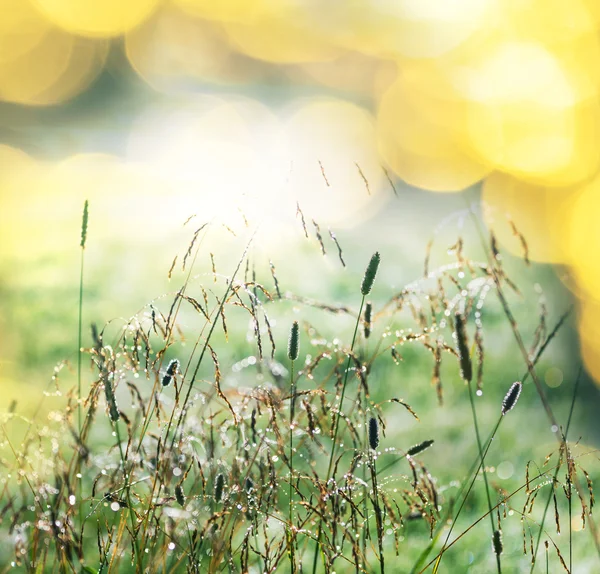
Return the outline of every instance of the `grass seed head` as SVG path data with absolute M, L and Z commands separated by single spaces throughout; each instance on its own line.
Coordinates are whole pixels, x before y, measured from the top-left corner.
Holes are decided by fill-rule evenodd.
M 364 324 L 364 333 L 365 339 L 368 339 L 371 333 L 372 315 L 372 302 L 367 302 L 365 307 Z
M 299 353 L 299 326 L 298 321 L 294 321 L 291 328 L 288 343 L 288 357 L 291 361 L 295 361 L 298 357 Z
M 369 294 L 372 288 L 378 269 L 380 262 L 380 256 L 379 252 L 375 252 L 372 256 L 367 267 L 362 281 L 361 288 L 361 292 L 364 297 Z
M 216 478 L 215 485 L 215 490 L 214 497 L 215 495 L 215 500 L 217 503 L 221 501 L 222 498 L 225 481 L 224 476 L 223 474 L 219 474 Z
M 502 554 L 503 550 L 502 531 L 500 530 L 494 530 L 492 544 L 494 553 L 498 556 Z
M 369 442 L 371 449 L 376 450 L 379 444 L 379 424 L 377 418 L 371 417 L 369 421 L 369 430 L 368 432 Z
M 166 374 L 163 377 L 162 382 L 162 386 L 164 387 L 168 386 L 171 382 L 174 375 L 178 373 L 179 369 L 180 363 L 178 359 L 174 359 L 169 362 L 166 370 Z
M 115 422 L 119 421 L 120 415 L 116 402 L 111 381 L 107 377 L 104 382 L 105 395 L 106 399 L 109 409 L 109 416 L 111 421 Z
M 434 442 L 434 440 L 426 440 L 408 449 L 407 454 L 410 456 L 414 456 L 422 452 L 431 446 Z
M 186 498 L 182 487 L 179 483 L 175 488 L 175 496 L 177 501 L 180 506 L 184 507 Z
M 522 388 L 522 382 L 514 382 L 505 396 L 502 403 L 502 415 L 506 415 L 509 411 L 513 409 L 517 402 L 521 392 Z
M 466 322 L 461 313 L 456 313 L 455 318 L 455 330 L 457 342 L 457 349 L 459 357 L 461 376 L 466 382 L 470 382 L 472 378 L 472 365 L 469 350 L 468 340 L 466 330 Z
M 82 218 L 81 237 L 80 248 L 84 249 L 86 244 L 88 224 L 89 212 L 89 201 L 85 200 Z

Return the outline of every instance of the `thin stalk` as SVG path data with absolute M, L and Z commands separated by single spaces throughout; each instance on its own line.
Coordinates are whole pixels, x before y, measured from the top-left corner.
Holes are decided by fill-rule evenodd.
M 561 316 L 548 336 L 537 352 L 532 362 L 535 367 L 550 343 L 554 338 L 572 311 L 574 306 L 570 306 L 568 310 Z M 419 557 L 412 569 L 410 574 L 415 574 L 424 563 L 434 546 L 443 526 L 440 525 L 438 533 Z M 440 553 L 440 558 L 445 550 L 450 536 L 464 505 L 474 483 L 475 478 L 470 486 L 457 514 L 453 520 L 450 529 Z M 479 455 L 472 464 L 465 480 L 456 498 L 460 499 L 468 481 L 479 460 Z M 486 455 L 503 417 L 501 416 L 486 443 L 485 455 Z M 529 368 L 524 373 L 520 380 L 524 383 L 529 375 Z M 401 459 L 396 459 L 378 472 L 386 470 Z M 541 537 L 541 530 L 540 530 L 536 546 L 536 554 Z M 551 495 L 547 502 L 544 519 L 551 499 Z M 476 477 L 482 464 L 480 462 L 475 474 Z M 568 429 L 570 422 L 570 418 L 566 428 Z M 554 477 L 558 476 L 558 468 Z
M 81 389 L 82 343 L 82 320 L 83 298 L 84 257 L 87 234 L 89 211 L 89 202 L 85 199 L 82 217 L 80 248 L 81 248 L 80 259 L 79 295 L 78 314 L 78 347 L 77 351 L 78 363 L 78 425 L 79 435 L 81 435 L 81 398 L 82 400 Z
M 377 531 L 378 546 L 379 554 L 380 570 L 381 574 L 385 574 L 383 543 L 383 526 L 381 512 L 378 497 L 378 488 L 377 479 L 376 462 L 372 452 L 369 455 L 369 464 L 371 472 L 373 491 L 372 503 L 375 511 Z
M 477 442 L 480 458 L 482 471 L 484 480 L 490 520 L 492 535 L 494 534 L 495 528 L 492 510 L 492 506 L 486 469 L 485 466 L 485 455 L 482 444 L 479 429 L 471 382 L 469 381 L 468 386 L 469 396 Z M 496 558 L 498 574 L 501 574 L 501 563 L 500 554 L 496 552 Z
M 114 421 L 113 426 L 115 430 L 121 461 L 125 475 L 125 484 L 124 488 L 131 524 L 131 534 L 134 547 L 135 558 L 137 566 L 136 569 L 136 573 L 141 574 L 142 570 L 142 557 L 138 540 L 136 533 L 136 520 L 135 513 L 132 506 L 130 492 L 129 476 L 127 470 L 125 455 L 123 452 L 118 421 Z
M 82 430 L 82 394 L 81 390 L 82 384 L 82 323 L 83 301 L 84 259 L 89 213 L 89 202 L 85 199 L 82 217 L 80 249 L 80 265 L 79 288 L 78 315 L 78 337 L 77 360 L 77 408 L 78 430 L 78 444 L 75 451 L 78 457 L 75 469 L 79 468 L 81 457 L 81 449 L 83 449 Z M 78 495 L 78 503 L 79 515 L 83 516 L 83 479 L 79 478 L 77 487 Z
M 333 439 L 326 478 L 326 484 L 329 481 L 331 473 L 337 442 L 336 442 L 339 425 L 339 421 L 344 399 L 349 371 L 351 362 L 351 355 L 353 352 L 364 305 L 365 301 L 366 295 L 363 295 L 361 301 L 360 308 L 358 313 L 353 335 L 350 351 L 347 361 L 339 404 L 339 412 L 336 417 L 335 409 L 333 413 L 334 419 L 334 426 Z M 316 572 L 319 550 L 322 533 L 322 519 L 320 519 L 313 561 L 312 573 L 315 574 Z
M 290 565 L 292 574 L 296 573 L 295 565 L 294 546 L 295 542 L 294 537 L 293 508 L 293 483 L 294 477 L 293 454 L 293 430 L 295 411 L 295 393 L 296 393 L 294 377 L 294 359 L 292 359 L 291 364 L 290 385 L 291 389 L 290 406 L 290 416 L 289 445 L 290 471 L 289 494 L 289 521 L 290 525 L 289 536 L 289 553 Z
M 435 562 L 433 573 L 436 574 L 439 568 L 442 557 L 448 546 L 447 546 L 449 539 L 471 491 L 481 468 L 482 468 L 484 460 L 502 421 L 504 417 L 500 416 L 487 442 L 483 456 L 479 455 L 479 463 L 471 481 L 468 487 L 457 512 L 453 519 L 447 536 Z M 413 568 L 413 573 L 420 566 L 426 557 L 426 555 L 420 557 L 418 562 Z M 458 497 L 460 499 L 460 492 Z M 471 472 L 467 475 L 470 476 Z
M 78 376 L 78 425 L 79 435 L 81 435 L 82 426 L 81 415 L 81 401 L 82 397 L 81 388 L 82 353 L 82 320 L 83 298 L 84 259 L 84 247 L 81 248 L 80 263 L 79 294 L 78 313 L 78 370 L 77 368 Z
M 482 521 L 483 521 L 490 512 L 486 512 L 476 520 L 461 533 L 446 547 L 444 551 L 448 550 L 460 541 Z M 496 510 L 500 505 L 513 498 L 518 493 L 527 488 L 527 483 L 523 484 L 511 493 L 504 497 L 503 500 L 497 503 L 492 510 Z M 432 565 L 439 559 L 440 555 L 439 553 L 417 573 L 420 574 L 424 574 L 429 568 Z M 546 472 L 543 472 L 532 478 L 529 482 L 535 481 L 546 476 Z M 585 456 L 591 454 L 594 450 L 579 456 Z
M 496 292 L 502 307 L 504 313 L 508 321 L 520 351 L 534 384 L 550 423 L 552 431 L 561 447 L 566 447 L 558 424 L 540 380 L 535 370 L 534 366 L 524 343 L 522 336 L 503 291 L 499 275 L 491 256 L 478 221 L 470 206 L 468 206 L 470 214 L 475 226 L 488 261 L 491 274 L 496 286 Z M 594 518 L 590 513 L 588 519 L 590 534 L 598 556 L 600 559 L 600 534 Z M 575 474 L 573 481 L 576 490 L 580 496 L 583 496 L 581 483 Z
M 532 574 L 535 568 L 536 558 L 540 543 L 547 514 L 552 498 L 553 491 L 551 490 L 547 499 L 541 521 L 536 542 L 534 553 L 532 557 L 532 562 L 530 570 L 530 574 Z M 564 434 L 564 440 L 566 444 L 572 418 L 577 393 L 581 377 L 581 367 L 580 367 L 575 384 L 570 409 Z M 556 482 L 561 465 L 559 464 L 555 471 L 552 483 L 554 485 Z

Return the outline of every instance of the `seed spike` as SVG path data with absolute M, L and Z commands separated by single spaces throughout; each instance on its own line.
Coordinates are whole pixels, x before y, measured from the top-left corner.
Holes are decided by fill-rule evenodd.
M 363 296 L 367 296 L 370 292 L 374 283 L 375 278 L 377 273 L 380 262 L 380 256 L 379 252 L 375 252 L 372 256 L 365 271 L 365 273 L 361 285 L 361 292 Z
M 84 203 L 83 213 L 82 217 L 81 238 L 80 247 L 85 250 L 85 244 L 86 244 L 88 224 L 89 212 L 89 201 L 86 199 Z
M 500 530 L 494 530 L 492 544 L 493 542 L 493 550 L 496 555 L 499 556 L 502 554 L 503 550 L 502 531 Z
M 412 456 L 414 456 L 422 452 L 432 446 L 434 442 L 434 440 L 426 440 L 412 447 L 407 451 L 407 455 Z
M 371 301 L 366 303 L 364 318 L 364 335 L 365 339 L 368 339 L 371 333 L 372 319 L 372 305 Z
M 217 503 L 221 501 L 225 482 L 224 476 L 221 472 L 216 478 L 215 485 L 215 500 Z
M 288 357 L 291 361 L 295 361 L 298 357 L 299 353 L 299 326 L 298 321 L 294 321 L 291 328 L 288 343 Z
M 512 384 L 509 390 L 505 396 L 502 403 L 502 407 L 501 411 L 503 416 L 513 409 L 517 402 L 521 392 L 522 388 L 522 383 L 517 381 Z
M 371 417 L 369 421 L 369 433 L 368 431 L 369 442 L 371 449 L 376 450 L 379 444 L 379 424 L 377 418 Z
M 469 350 L 465 319 L 463 317 L 461 313 L 456 313 L 455 318 L 455 331 L 457 342 L 457 349 L 459 357 L 461 376 L 466 382 L 470 382 L 472 378 L 472 365 Z

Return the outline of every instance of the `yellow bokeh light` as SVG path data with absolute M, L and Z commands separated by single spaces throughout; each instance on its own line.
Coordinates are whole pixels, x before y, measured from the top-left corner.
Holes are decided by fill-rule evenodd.
M 118 35 L 132 29 L 146 19 L 156 8 L 161 0 L 34 0 L 42 13 L 52 22 L 65 30 L 82 35 L 96 37 L 108 37 Z
M 25 102 L 31 105 L 40 105 L 44 106 L 62 103 L 84 91 L 98 76 L 104 67 L 108 53 L 109 45 L 107 41 L 83 38 L 77 38 L 70 53 L 66 68 L 53 85 Z
M 83 91 L 97 76 L 103 68 L 108 51 L 108 45 L 105 41 L 77 38 L 56 28 L 50 28 L 39 42 L 29 50 L 10 60 L 0 61 L 0 98 L 10 102 L 31 105 L 48 105 L 61 103 Z
M 322 33 L 312 26 L 301 10 L 290 10 L 277 13 L 266 14 L 250 23 L 240 22 L 227 22 L 223 24 L 232 42 L 242 52 L 254 58 L 276 63 L 291 63 L 329 60 L 338 56 L 342 51 L 329 39 L 329 34 Z
M 260 65 L 234 52 L 230 47 L 228 38 L 218 25 L 213 22 L 192 18 L 180 9 L 171 5 L 167 5 L 138 27 L 125 36 L 126 54 L 132 66 L 140 76 L 154 88 L 166 92 L 189 91 L 194 88 L 194 78 L 199 83 L 210 81 L 217 83 L 238 83 L 255 81 L 263 75 Z
M 0 98 L 10 102 L 23 103 L 30 103 L 44 92 L 52 88 L 67 69 L 71 58 L 75 40 L 73 36 L 57 29 L 50 29 L 40 42 L 27 52 L 12 60 L 0 62 Z
M 392 2 L 385 0 L 360 0 L 350 3 L 330 2 L 313 7 L 312 14 L 315 26 L 320 26 L 324 32 L 330 35 L 347 48 L 379 56 L 394 58 L 435 58 L 452 50 L 459 46 L 490 19 L 494 11 L 495 2 L 491 0 L 460 0 L 449 2 L 442 0 L 399 0 Z
M 514 232 L 511 222 L 526 240 L 530 260 L 556 263 L 567 263 L 570 259 L 563 234 L 558 231 L 564 227 L 564 217 L 578 193 L 577 187 L 560 189 L 535 186 L 508 175 L 496 172 L 485 179 L 482 191 L 483 214 L 487 225 L 492 229 L 503 246 L 515 255 L 523 257 L 525 252 L 519 238 Z
M 400 79 L 382 96 L 378 112 L 378 139 L 380 152 L 384 160 L 397 175 L 411 185 L 425 189 L 442 192 L 462 190 L 478 182 L 490 172 L 490 168 L 472 155 L 462 141 L 463 136 L 450 126 L 444 125 L 437 121 L 438 115 L 449 116 L 451 111 L 454 126 L 460 125 L 459 119 L 464 112 L 464 107 L 456 100 L 429 97 L 423 92 L 417 91 L 407 82 Z
M 15 59 L 33 49 L 43 38 L 51 26 L 49 22 L 39 14 L 29 0 L 0 0 L 0 36 L 0 64 L 5 61 Z
M 600 213 L 600 176 L 596 178 L 581 188 L 580 192 L 576 195 L 570 209 L 565 212 L 564 238 L 565 246 L 568 251 L 573 273 L 578 287 L 588 294 L 588 296 L 600 301 L 600 267 L 597 255 L 600 250 L 600 226 L 598 222 L 598 213 Z
M 246 0 L 174 0 L 174 3 L 184 9 L 190 14 L 211 20 L 241 22 L 250 23 L 271 12 L 284 8 L 286 4 L 286 0 L 253 0 L 251 3 Z
M 596 101 L 583 101 L 558 59 L 540 44 L 524 42 L 505 42 L 497 45 L 493 51 L 474 58 L 470 66 L 453 69 L 453 86 L 469 102 L 468 117 L 469 136 L 473 149 L 484 162 L 531 182 L 539 184 L 561 186 L 571 185 L 588 177 L 596 171 L 600 157 L 598 151 L 600 123 L 600 109 Z
M 578 318 L 577 323 L 580 341 L 580 351 L 585 367 L 588 372 L 596 381 L 600 381 L 600 345 L 597 344 L 600 339 L 600 301 L 587 297 L 580 301 L 578 312 Z

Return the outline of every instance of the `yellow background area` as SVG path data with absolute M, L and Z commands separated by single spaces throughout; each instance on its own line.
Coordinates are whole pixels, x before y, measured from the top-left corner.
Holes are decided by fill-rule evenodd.
M 600 247 L 598 216 L 600 205 L 600 5 L 596 0 L 354 0 L 255 0 L 0 0 L 0 105 L 5 106 L 0 128 L 26 132 L 43 116 L 61 134 L 61 122 L 87 93 L 94 107 L 96 132 L 108 132 L 80 151 L 76 144 L 89 118 L 81 116 L 82 126 L 70 127 L 68 152 L 55 148 L 55 133 L 39 146 L 46 151 L 36 158 L 37 140 L 30 157 L 6 145 L 0 150 L 2 206 L 32 221 L 67 217 L 53 202 L 107 186 L 131 195 L 146 187 L 146 198 L 176 194 L 183 211 L 192 207 L 201 188 L 214 215 L 239 224 L 241 209 L 251 217 L 275 220 L 297 202 L 309 213 L 318 211 L 324 224 L 351 228 L 378 210 L 389 178 L 435 193 L 459 192 L 480 185 L 483 216 L 504 248 L 520 258 L 526 254 L 518 233 L 526 237 L 530 260 L 565 266 L 569 284 L 585 307 L 600 298 L 600 267 L 594 255 Z M 12 217 L 4 214 L 3 249 L 20 252 L 39 236 L 15 228 Z M 592 341 L 590 321 L 579 322 L 582 340 Z M 116 83 L 127 97 L 103 100 Z M 58 225 L 45 242 L 46 249 L 60 241 Z M 16 188 L 32 201 L 31 206 L 20 206 Z M 591 366 L 592 351 L 588 345 L 584 355 Z

